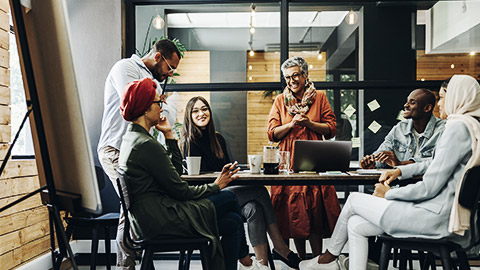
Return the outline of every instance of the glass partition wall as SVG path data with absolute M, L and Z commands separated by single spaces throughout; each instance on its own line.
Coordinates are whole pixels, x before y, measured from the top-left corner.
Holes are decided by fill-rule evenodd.
M 142 1 L 128 0 L 126 4 L 126 55 L 146 53 L 154 40 L 164 36 L 178 39 L 186 48 L 185 57 L 181 61 L 176 75 L 167 86 L 169 104 L 177 109 L 177 131 L 181 128 L 186 102 L 193 96 L 201 95 L 211 103 L 216 129 L 226 138 L 233 159 L 243 163 L 247 163 L 247 155 L 262 153 L 262 146 L 269 144 L 266 132 L 268 115 L 274 99 L 285 86 L 280 69 L 281 63 L 290 56 L 303 56 L 309 64 L 309 75 L 318 90 L 324 90 L 337 117 L 337 135 L 334 140 L 352 140 L 352 161 L 376 150 L 388 132 L 403 116 L 403 105 L 408 94 L 415 88 L 438 89 L 442 81 L 454 74 L 470 74 L 478 79 L 480 68 L 480 58 L 474 53 L 480 50 L 475 33 L 480 24 L 473 15 L 480 7 L 469 2 L 465 13 L 461 3 L 418 1 L 380 3 L 355 1 L 355 7 L 348 2 L 306 1 L 250 1 Z M 442 34 L 437 25 L 449 27 L 449 35 Z M 471 16 L 471 20 L 457 20 L 454 16 Z M 155 29 L 153 24 L 163 24 L 163 28 Z M 453 16 L 440 16 L 448 11 Z

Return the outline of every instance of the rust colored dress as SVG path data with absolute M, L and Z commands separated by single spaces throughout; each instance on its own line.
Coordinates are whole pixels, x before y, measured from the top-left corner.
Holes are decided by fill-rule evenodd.
M 334 186 L 271 186 L 271 196 L 272 202 L 278 222 L 279 229 L 284 239 L 293 238 L 307 238 L 312 233 L 321 235 L 325 238 L 330 237 L 335 225 L 341 210 Z M 317 90 L 316 98 L 306 115 L 313 121 L 319 123 L 326 123 L 330 128 L 331 134 L 327 138 L 334 137 L 336 130 L 336 118 L 324 92 Z M 275 141 L 273 137 L 273 130 L 277 127 L 291 122 L 293 118 L 288 112 L 285 106 L 283 94 L 279 94 L 276 98 L 269 114 L 268 127 L 267 133 L 270 141 Z M 293 149 L 295 140 L 323 140 L 321 135 L 305 127 L 295 126 L 279 143 L 280 151 L 290 151 L 291 155 L 291 167 L 293 164 Z

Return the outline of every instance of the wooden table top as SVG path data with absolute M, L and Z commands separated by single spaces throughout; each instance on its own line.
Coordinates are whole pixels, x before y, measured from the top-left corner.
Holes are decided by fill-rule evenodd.
M 255 174 L 244 172 L 238 173 L 239 178 L 231 182 L 229 185 L 372 185 L 378 182 L 379 175 L 360 175 L 355 172 L 337 174 L 313 173 L 291 173 L 288 175 L 283 175 L 279 174 L 275 175 Z M 213 182 L 218 177 L 219 173 L 209 173 L 192 176 L 186 175 L 181 176 L 182 179 L 193 185 L 209 183 Z

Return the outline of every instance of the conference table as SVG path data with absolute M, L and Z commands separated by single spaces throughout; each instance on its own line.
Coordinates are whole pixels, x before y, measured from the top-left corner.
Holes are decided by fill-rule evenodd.
M 321 173 L 291 173 L 287 175 L 283 174 L 252 174 L 248 172 L 238 172 L 239 178 L 231 182 L 228 186 L 239 185 L 308 185 L 351 185 L 355 186 L 364 185 L 372 185 L 378 182 L 379 175 L 367 174 L 358 174 L 355 172 L 350 172 L 333 174 Z M 217 178 L 220 173 L 209 173 L 197 175 L 183 175 L 180 177 L 191 185 L 198 185 L 212 182 Z

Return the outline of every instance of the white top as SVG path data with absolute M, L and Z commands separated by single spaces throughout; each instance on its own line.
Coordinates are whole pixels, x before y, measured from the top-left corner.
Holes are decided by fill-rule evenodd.
M 415 150 L 414 157 L 420 157 L 421 154 L 420 153 L 419 140 L 422 135 L 423 137 L 423 133 L 421 133 L 421 134 L 416 131 L 415 128 L 412 128 L 412 133 L 414 137 L 415 141 Z

